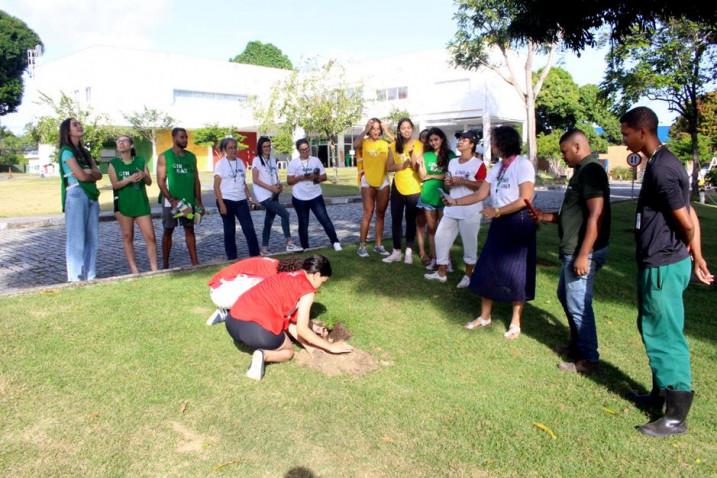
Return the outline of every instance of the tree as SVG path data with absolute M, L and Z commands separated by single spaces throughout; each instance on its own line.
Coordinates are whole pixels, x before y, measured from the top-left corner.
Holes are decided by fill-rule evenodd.
M 293 65 L 287 55 L 282 52 L 278 47 L 270 43 L 263 43 L 259 41 L 248 42 L 243 52 L 229 60 L 232 62 L 262 66 L 284 69 L 293 69 Z
M 512 18 L 516 13 L 515 2 L 500 0 L 458 0 L 458 11 L 455 15 L 458 25 L 458 30 L 449 46 L 456 64 L 468 69 L 489 68 L 494 71 L 505 81 L 512 86 L 523 102 L 526 110 L 529 159 L 535 163 L 537 158 L 535 114 L 535 100 L 539 95 L 544 81 L 550 70 L 556 46 L 555 44 L 541 44 L 530 41 L 526 42 L 511 35 L 508 29 Z M 548 51 L 548 58 L 538 78 L 534 81 L 532 76 L 535 57 L 538 51 Z M 524 54 L 522 61 L 522 78 L 518 76 L 511 57 L 518 57 L 517 49 L 522 47 Z M 491 48 L 497 48 L 502 55 L 503 65 L 493 63 L 490 59 L 489 52 Z
M 128 121 L 135 132 L 137 136 L 151 143 L 152 149 L 152 156 L 151 161 L 154 161 L 157 156 L 157 134 L 159 130 L 171 128 L 175 121 L 171 116 L 159 110 L 148 108 L 145 104 L 142 111 L 123 114 L 124 118 Z
M 17 136 L 3 126 L 0 126 L 0 165 L 8 165 L 9 176 L 12 177 L 12 165 L 18 165 L 25 164 L 26 160 L 24 153 L 31 149 L 32 140 L 28 135 Z
M 264 125 L 282 125 L 278 128 L 285 132 L 294 131 L 296 127 L 302 127 L 309 137 L 328 141 L 329 164 L 335 167 L 335 176 L 338 177 L 338 164 L 340 156 L 335 147 L 338 135 L 355 124 L 361 117 L 363 106 L 363 96 L 360 88 L 351 87 L 347 84 L 344 69 L 333 60 L 321 66 L 312 68 L 300 73 L 295 71 L 285 80 L 274 86 L 267 105 L 257 105 L 255 110 Z
M 38 46 L 42 49 L 43 45 L 38 35 L 22 21 L 0 10 L 0 116 L 16 111 L 21 102 L 24 88 L 22 75 L 28 66 L 28 60 L 27 51 Z
M 698 98 L 698 113 L 699 117 L 698 134 L 707 141 L 708 146 L 710 150 L 709 154 L 714 154 L 717 150 L 717 91 L 712 91 Z M 683 117 L 678 117 L 670 129 L 670 137 L 675 139 L 681 134 L 688 134 L 687 123 Z
M 100 158 L 103 146 L 113 144 L 113 140 L 120 135 L 129 133 L 128 129 L 108 125 L 108 121 L 106 115 L 95 115 L 91 109 L 84 108 L 81 104 L 61 91 L 58 101 L 46 94 L 39 92 L 40 102 L 51 109 L 54 114 L 42 116 L 36 123 L 26 126 L 29 135 L 39 143 L 54 144 L 59 144 L 59 126 L 61 122 L 70 117 L 77 119 L 82 123 L 84 131 L 83 140 L 94 158 Z
M 690 136 L 692 147 L 692 189 L 696 192 L 700 160 L 698 136 L 700 121 L 698 102 L 717 78 L 717 31 L 708 25 L 686 20 L 670 20 L 649 29 L 647 35 L 634 29 L 632 34 L 625 37 L 622 44 L 614 45 L 607 56 L 608 66 L 603 87 L 614 102 L 624 111 L 641 97 L 668 103 L 670 110 L 679 113 L 686 123 L 686 131 Z
M 249 147 L 243 142 L 246 138 L 246 136 L 240 134 L 235 127 L 222 127 L 216 124 L 212 124 L 201 128 L 193 130 L 194 140 L 195 144 L 204 144 L 212 147 L 213 154 L 216 158 L 220 153 L 218 149 L 220 141 L 227 137 L 233 137 L 237 142 L 238 151 L 246 150 Z
M 573 0 L 569 2 L 557 2 L 546 0 L 511 1 L 515 12 L 511 18 L 509 31 L 512 36 L 537 43 L 551 43 L 562 41 L 564 45 L 576 51 L 582 50 L 587 46 L 595 46 L 598 41 L 599 29 L 604 25 L 608 27 L 613 44 L 621 43 L 626 39 L 632 37 L 636 28 L 641 31 L 648 31 L 658 24 L 667 22 L 674 18 L 682 18 L 707 25 L 714 31 L 717 24 L 717 10 L 712 2 L 705 2 L 674 0 L 655 0 L 645 1 L 623 0 Z
M 410 118 L 411 114 L 406 110 L 402 110 L 394 106 L 389 112 L 383 119 L 386 127 L 395 127 L 402 118 Z

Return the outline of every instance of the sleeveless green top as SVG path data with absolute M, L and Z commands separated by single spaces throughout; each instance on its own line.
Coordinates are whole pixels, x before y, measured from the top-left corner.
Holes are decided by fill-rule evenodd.
M 151 212 L 144 181 L 136 183 L 131 183 L 119 189 L 114 190 L 115 209 L 125 216 L 130 217 L 148 216 Z M 135 156 L 128 165 L 121 158 L 115 157 L 111 159 L 111 165 L 113 166 L 117 179 L 121 181 L 128 178 L 138 171 L 144 171 L 145 167 L 145 159 Z
M 170 193 L 175 199 L 182 200 L 194 206 L 196 202 L 194 185 L 197 168 L 197 160 L 195 155 L 186 149 L 183 156 L 176 156 L 171 148 L 163 153 L 165 159 L 167 179 L 167 185 Z M 161 192 L 160 194 L 160 203 L 161 201 Z
M 424 181 L 422 185 L 420 198 L 422 202 L 435 207 L 443 207 L 443 202 L 439 190 L 443 185 L 443 181 L 438 179 L 431 178 Z M 435 151 L 426 151 L 423 156 L 426 171 L 428 175 L 444 175 L 447 169 L 447 163 L 445 168 L 438 167 L 438 159 Z M 450 150 L 448 156 L 448 162 L 456 155 Z
M 74 151 L 70 148 L 64 145 L 59 152 L 60 175 L 61 181 L 61 191 L 62 211 L 65 212 L 65 205 L 66 191 L 69 184 L 67 175 L 72 175 L 71 170 L 64 163 L 62 156 L 64 152 L 70 152 L 82 169 L 89 169 L 91 166 L 88 161 L 77 157 Z M 78 183 L 90 200 L 97 201 L 100 193 L 95 181 L 85 182 L 77 180 Z

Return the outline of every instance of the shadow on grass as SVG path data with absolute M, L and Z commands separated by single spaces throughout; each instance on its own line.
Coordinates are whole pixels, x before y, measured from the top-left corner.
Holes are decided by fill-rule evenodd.
M 284 478 L 316 478 L 317 476 L 311 469 L 301 466 L 300 466 L 289 469 L 284 476 Z

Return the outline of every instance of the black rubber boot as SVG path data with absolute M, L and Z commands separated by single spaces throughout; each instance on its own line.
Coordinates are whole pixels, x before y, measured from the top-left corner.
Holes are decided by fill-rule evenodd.
M 687 423 L 686 419 L 690 409 L 693 400 L 694 392 L 679 391 L 667 389 L 665 395 L 666 410 L 664 416 L 648 424 L 638 427 L 639 431 L 644 434 L 657 437 L 664 437 L 687 432 Z
M 652 389 L 648 394 L 628 393 L 628 399 L 635 403 L 640 409 L 656 412 L 662 414 L 665 401 L 665 390 L 659 388 L 653 376 L 653 382 Z

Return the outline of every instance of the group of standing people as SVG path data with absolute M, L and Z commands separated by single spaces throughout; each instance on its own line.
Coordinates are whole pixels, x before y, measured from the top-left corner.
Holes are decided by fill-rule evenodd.
M 252 163 L 253 189 L 246 188 L 246 166 L 238 156 L 238 140 L 229 137 L 222 140 L 218 146 L 222 156 L 215 166 L 214 187 L 217 207 L 223 222 L 226 259 L 237 259 L 236 232 L 236 219 L 240 224 L 251 256 L 267 255 L 271 229 L 276 216 L 280 216 L 287 252 L 299 252 L 309 247 L 308 227 L 311 210 L 324 228 L 335 250 L 342 249 L 333 224 L 327 213 L 320 186 L 327 179 L 324 167 L 319 159 L 310 155 L 309 142 L 303 138 L 295 143 L 300 156 L 290 162 L 287 183 L 292 186 L 292 202 L 297 213 L 301 246 L 295 245 L 291 238 L 289 213 L 279 200 L 283 187 L 278 175 L 277 159 L 271 154 L 271 139 L 262 136 L 258 141 L 257 154 Z M 99 241 L 99 190 L 96 183 L 103 178 L 96 162 L 82 141 L 84 131 L 81 122 L 69 117 L 60 124 L 60 158 L 62 205 L 66 220 L 66 257 L 68 281 L 93 280 L 96 276 L 96 260 Z M 171 133 L 172 147 L 158 155 L 156 171 L 162 209 L 162 267 L 168 269 L 174 229 L 182 225 L 191 265 L 199 264 L 194 227 L 204 213 L 196 155 L 187 150 L 188 134 L 184 128 L 174 128 Z M 146 160 L 137 154 L 131 137 L 123 135 L 116 139 L 117 157 L 112 158 L 108 166 L 108 173 L 113 191 L 114 212 L 121 231 L 126 259 L 131 273 L 138 273 L 134 247 L 134 225 L 138 226 L 144 238 L 150 269 L 155 272 L 158 268 L 156 241 L 146 187 L 153 184 Z M 251 204 L 259 204 L 266 210 L 260 248 L 250 213 Z

